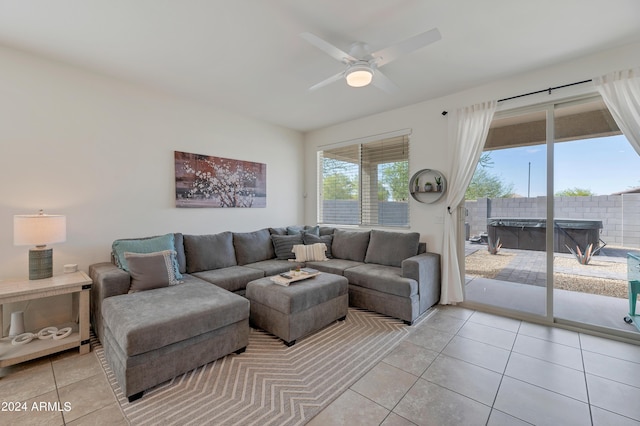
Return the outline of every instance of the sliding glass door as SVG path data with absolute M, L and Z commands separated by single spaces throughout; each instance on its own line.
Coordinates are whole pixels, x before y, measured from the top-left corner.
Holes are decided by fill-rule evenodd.
M 640 253 L 640 174 L 640 158 L 621 133 L 600 97 L 587 98 L 497 114 L 491 126 L 484 153 L 466 197 L 467 219 L 465 300 L 472 306 L 483 306 L 514 312 L 521 316 L 532 316 L 544 321 L 555 321 L 624 331 L 633 328 L 622 321 L 628 306 L 626 278 L 626 252 Z
M 467 223 L 468 237 L 465 242 L 466 294 L 467 301 L 506 309 L 539 317 L 547 317 L 547 296 L 546 241 L 545 222 L 547 207 L 547 111 L 544 107 L 500 115 L 493 120 L 481 159 L 466 194 Z
M 637 190 L 640 185 L 640 158 L 620 131 L 601 98 L 599 97 L 556 105 L 554 111 L 554 183 L 555 255 L 553 261 L 554 315 L 559 321 L 620 330 L 634 330 L 622 320 L 628 309 L 628 287 L 626 279 L 626 254 L 639 252 L 640 242 L 636 235 L 640 221 L 640 213 L 637 208 L 640 196 Z

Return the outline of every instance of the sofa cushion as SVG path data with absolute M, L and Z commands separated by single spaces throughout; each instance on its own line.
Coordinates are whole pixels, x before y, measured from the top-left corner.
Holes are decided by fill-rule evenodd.
M 231 292 L 244 291 L 247 283 L 253 280 L 264 277 L 264 272 L 257 269 L 251 268 L 244 266 L 233 266 L 229 267 L 203 271 L 192 274 L 194 276 Z
M 274 258 L 275 254 L 269 231 L 267 228 L 253 232 L 247 233 L 233 233 L 233 243 L 235 250 L 236 261 L 238 265 L 243 265 Z
M 377 291 L 404 297 L 410 297 L 416 295 L 418 291 L 418 283 L 412 279 L 402 277 L 402 268 L 373 264 L 368 264 L 346 269 L 343 275 L 348 279 L 350 284 L 355 285 Z
M 125 354 L 130 357 L 170 345 L 226 326 L 248 318 L 249 314 L 249 303 L 245 298 L 189 276 L 185 276 L 185 283 L 178 286 L 172 286 L 155 290 L 111 297 L 104 300 L 102 306 L 102 312 L 104 323 Z
M 179 283 L 176 277 L 174 267 L 176 251 L 170 250 L 164 250 L 164 251 L 152 253 L 135 253 L 125 252 L 125 257 L 129 267 L 129 272 L 131 276 L 131 283 L 129 293 L 165 287 Z
M 294 235 L 272 235 L 271 237 L 277 259 L 283 260 L 294 259 L 295 257 L 292 251 L 293 246 L 297 244 L 302 244 L 302 234 L 296 234 Z
M 338 275 L 343 275 L 345 270 L 349 269 L 354 267 L 363 265 L 363 262 L 359 262 L 350 260 L 338 259 L 334 258 L 326 261 L 322 261 L 314 262 L 312 261 L 306 262 L 306 266 L 316 269 L 323 272 L 326 272 Z
M 131 239 L 121 239 L 115 240 L 112 244 L 112 252 L 114 260 L 117 266 L 128 272 L 129 270 L 127 261 L 124 255 L 125 252 L 136 253 L 150 253 L 159 252 L 165 250 L 176 250 L 175 235 L 171 233 L 165 235 L 150 237 Z M 180 267 L 176 257 L 174 260 L 174 268 L 177 279 L 182 279 L 182 275 L 180 271 Z
M 300 267 L 304 267 L 304 264 L 299 262 L 294 262 L 287 260 L 272 259 L 263 261 L 256 262 L 249 264 L 243 266 L 254 269 L 264 272 L 264 276 L 270 276 L 277 275 L 281 273 L 290 271 L 298 266 Z
M 334 233 L 331 251 L 334 258 L 364 262 L 365 257 L 370 236 L 370 232 L 358 231 L 349 231 L 338 229 Z
M 368 247 L 366 253 L 365 262 L 397 267 L 401 267 L 402 261 L 418 253 L 418 249 L 420 234 L 416 232 L 406 233 L 372 230 Z
M 212 235 L 184 235 L 184 243 L 187 262 L 187 272 L 191 273 L 228 267 L 236 265 L 236 261 L 235 252 L 233 244 L 233 235 L 230 231 Z

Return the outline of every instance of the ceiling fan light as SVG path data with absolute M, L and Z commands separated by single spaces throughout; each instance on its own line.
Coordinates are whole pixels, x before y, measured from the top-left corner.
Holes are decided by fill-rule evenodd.
M 354 87 L 363 87 L 368 85 L 371 83 L 373 76 L 372 70 L 368 67 L 353 67 L 347 72 L 346 77 L 346 81 L 349 86 Z

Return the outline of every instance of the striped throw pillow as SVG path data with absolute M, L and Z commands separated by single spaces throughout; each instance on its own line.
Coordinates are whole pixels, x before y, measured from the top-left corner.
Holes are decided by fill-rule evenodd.
M 292 251 L 295 255 L 295 262 L 318 261 L 323 261 L 328 260 L 325 254 L 327 248 L 325 243 L 317 243 L 309 245 L 293 245 Z

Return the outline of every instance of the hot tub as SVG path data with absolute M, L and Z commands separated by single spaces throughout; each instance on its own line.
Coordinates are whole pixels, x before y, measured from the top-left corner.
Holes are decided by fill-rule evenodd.
M 495 242 L 499 237 L 503 248 L 544 251 L 546 247 L 546 219 L 542 218 L 492 218 L 488 219 L 487 231 L 490 239 Z M 566 246 L 572 247 L 575 251 L 578 245 L 583 252 L 589 244 L 593 244 L 593 250 L 600 245 L 600 232 L 602 228 L 602 221 L 585 219 L 556 219 L 554 229 L 554 252 L 570 253 Z

